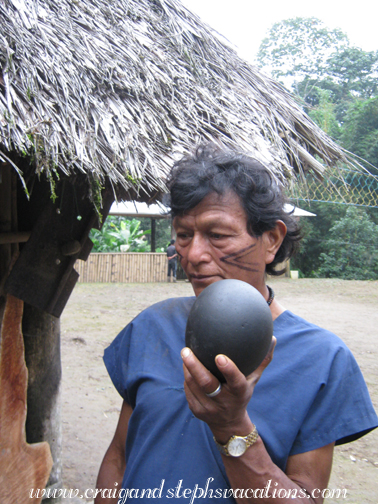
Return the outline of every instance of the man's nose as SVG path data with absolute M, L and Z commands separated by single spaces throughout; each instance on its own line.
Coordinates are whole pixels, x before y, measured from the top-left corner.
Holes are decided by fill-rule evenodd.
M 192 239 L 189 246 L 188 252 L 187 259 L 191 264 L 196 265 L 202 262 L 209 262 L 211 259 L 208 240 L 203 235 L 195 234 Z

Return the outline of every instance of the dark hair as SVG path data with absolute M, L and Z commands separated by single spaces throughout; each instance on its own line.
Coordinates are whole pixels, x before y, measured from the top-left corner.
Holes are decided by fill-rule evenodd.
M 266 272 L 272 275 L 281 275 L 284 270 L 275 271 L 275 267 L 286 259 L 290 258 L 297 249 L 301 237 L 297 221 L 292 214 L 286 212 L 284 206 L 287 200 L 282 191 L 282 186 L 277 183 L 268 169 L 263 166 L 260 162 L 246 154 L 232 151 L 213 144 L 199 146 L 194 154 L 185 156 L 173 166 L 168 181 L 168 187 L 170 191 L 170 204 L 172 217 L 183 214 L 197 205 L 212 191 L 222 195 L 231 190 L 239 197 L 247 216 L 247 231 L 251 236 L 260 237 L 264 232 L 274 228 L 278 220 L 283 221 L 287 228 L 287 233 L 272 263 L 266 266 Z
M 172 246 L 175 242 L 175 240 L 173 239 L 171 239 L 170 243 Z

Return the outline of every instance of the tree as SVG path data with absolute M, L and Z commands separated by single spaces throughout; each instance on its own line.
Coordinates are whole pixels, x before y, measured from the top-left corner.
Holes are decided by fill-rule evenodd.
M 327 62 L 328 67 L 327 74 L 313 78 L 307 76 L 301 81 L 295 80 L 294 84 L 295 92 L 311 107 L 319 107 L 322 96 L 319 90 L 326 90 L 330 101 L 335 105 L 334 110 L 337 121 L 341 124 L 344 122 L 346 113 L 350 105 L 357 99 L 369 99 L 376 95 L 378 84 L 378 51 L 367 52 L 355 47 L 349 47 L 340 52 L 335 51 L 330 57 Z
M 378 87 L 378 51 L 367 52 L 357 47 L 349 46 L 340 52 L 338 51 L 333 52 L 331 56 L 327 61 L 328 69 L 327 73 L 333 81 L 341 87 L 345 96 L 350 93 L 361 98 L 370 98 L 376 95 Z
M 306 111 L 319 105 L 322 96 L 319 92 L 320 89 L 327 90 L 330 101 L 335 104 L 335 115 L 337 120 L 342 123 L 349 104 L 357 98 L 367 99 L 376 95 L 378 87 L 378 51 L 366 52 L 359 48 L 350 45 L 347 35 L 338 29 L 330 30 L 319 20 L 315 18 L 296 18 L 286 20 L 273 25 L 267 38 L 262 41 L 257 57 L 258 63 L 263 69 L 278 79 L 284 79 L 284 83 L 292 88 L 296 95 L 302 98 L 308 106 Z
M 329 238 L 325 244 L 325 252 L 320 254 L 321 266 L 319 269 L 319 276 L 331 277 L 336 277 L 344 279 L 371 280 L 378 280 L 378 226 L 371 221 L 367 213 L 354 207 L 349 207 L 344 217 L 336 222 L 330 230 Z
M 331 99 L 331 95 L 330 91 L 316 87 L 315 89 L 318 99 L 318 106 L 311 109 L 308 113 L 314 122 L 324 131 L 330 136 L 337 139 L 340 135 L 340 125 L 336 117 L 335 110 L 335 106 Z
M 273 25 L 267 37 L 261 43 L 257 56 L 258 63 L 261 67 L 269 69 L 272 76 L 278 79 L 282 77 L 293 77 L 298 82 L 306 78 L 318 80 L 328 74 L 328 59 L 336 52 L 340 52 L 349 47 L 348 37 L 339 29 L 330 30 L 326 28 L 323 22 L 316 18 L 304 18 L 298 17 L 294 19 L 287 19 Z

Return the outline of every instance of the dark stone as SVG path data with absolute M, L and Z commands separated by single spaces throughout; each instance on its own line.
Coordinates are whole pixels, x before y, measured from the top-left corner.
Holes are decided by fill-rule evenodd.
M 215 357 L 219 354 L 224 354 L 230 358 L 246 376 L 253 372 L 261 363 L 269 350 L 273 332 L 273 323 L 271 313 L 266 301 L 260 293 L 249 284 L 238 280 L 227 279 L 216 282 L 207 287 L 197 298 L 190 312 L 186 328 L 186 344 L 194 353 L 204 366 L 212 372 L 222 383 L 225 379 L 215 364 Z

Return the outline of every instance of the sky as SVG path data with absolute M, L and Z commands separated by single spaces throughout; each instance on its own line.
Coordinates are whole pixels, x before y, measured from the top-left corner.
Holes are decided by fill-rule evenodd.
M 348 2 L 337 0 L 317 0 L 313 2 L 302 0 L 261 0 L 257 1 L 251 0 L 180 0 L 187 8 L 198 15 L 201 19 L 219 32 L 235 45 L 240 56 L 253 63 L 260 44 L 270 28 L 274 23 L 286 19 L 298 17 L 315 17 L 323 21 L 329 29 L 340 28 L 348 37 L 352 45 L 359 47 L 365 51 L 378 50 L 378 32 L 377 28 L 378 10 L 378 2 L 371 0 L 356 0 Z

